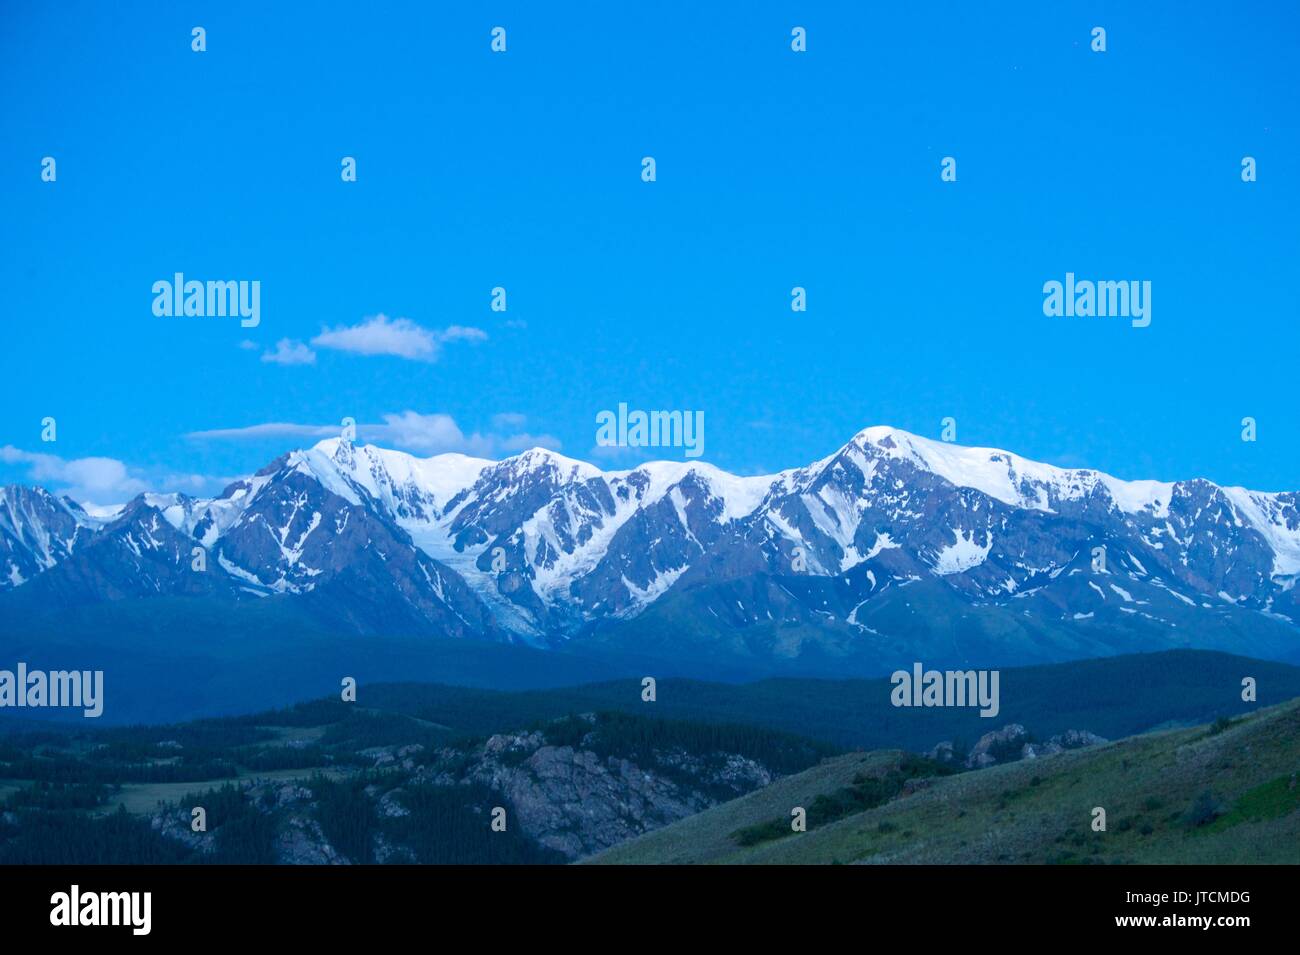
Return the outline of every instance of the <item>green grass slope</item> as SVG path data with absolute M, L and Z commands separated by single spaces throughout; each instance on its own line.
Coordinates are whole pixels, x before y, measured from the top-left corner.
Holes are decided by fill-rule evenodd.
M 1101 746 L 930 780 L 925 787 L 870 809 L 834 819 L 818 818 L 817 805 L 834 806 L 836 797 L 898 753 L 852 754 L 831 759 L 801 774 L 608 850 L 588 861 L 619 864 L 689 863 L 876 864 L 945 863 L 1300 863 L 1300 699 L 1259 711 L 1232 722 L 1142 735 Z M 808 809 L 808 832 L 790 832 L 790 811 L 797 805 Z M 1094 807 L 1106 810 L 1106 832 L 1092 830 Z M 746 846 L 745 831 L 769 836 Z

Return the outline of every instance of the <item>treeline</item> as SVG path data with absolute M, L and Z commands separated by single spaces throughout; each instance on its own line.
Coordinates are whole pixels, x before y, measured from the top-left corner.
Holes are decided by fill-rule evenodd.
M 202 807 L 205 811 L 207 830 L 213 834 L 213 851 L 198 854 L 194 860 L 206 864 L 274 864 L 277 827 L 276 817 L 269 812 L 270 807 L 260 807 L 250 800 L 242 788 L 228 783 L 221 787 L 187 795 L 176 804 L 182 808 Z
M 566 861 L 563 855 L 535 844 L 521 834 L 511 806 L 501 794 L 479 784 L 448 786 L 424 785 L 405 789 L 398 798 L 410 815 L 382 820 L 382 830 L 391 843 L 411 848 L 418 864 L 558 864 Z M 494 832 L 491 826 L 492 809 L 499 806 L 506 810 L 506 830 Z
M 839 751 L 836 747 L 789 734 L 749 725 L 695 722 L 635 716 L 619 712 L 600 712 L 591 718 L 575 716 L 539 725 L 549 744 L 587 748 L 603 757 L 617 756 L 647 767 L 658 764 L 660 755 L 676 752 L 702 757 L 718 754 L 735 754 L 752 759 L 779 774 L 786 775 L 802 771 Z
M 237 774 L 235 764 L 227 759 L 186 754 L 172 762 L 158 763 L 122 763 L 102 761 L 89 756 L 62 753 L 37 756 L 26 755 L 0 766 L 0 773 L 9 778 L 64 784 L 94 784 L 113 785 L 125 783 L 195 782 L 214 779 L 234 778 Z
M 220 788 L 187 795 L 176 805 L 184 809 L 200 805 L 206 810 L 208 831 L 213 834 L 211 851 L 198 850 L 154 830 L 149 820 L 130 815 L 122 807 L 107 815 L 94 815 L 83 811 L 95 807 L 81 804 L 96 799 L 93 806 L 100 806 L 109 793 L 89 787 L 32 786 L 16 804 L 12 795 L 6 805 L 10 818 L 0 817 L 0 865 L 35 864 L 275 864 L 277 818 L 254 804 L 235 786 L 228 784 Z
M 110 786 L 99 784 L 57 783 L 38 781 L 13 793 L 0 805 L 0 809 L 11 811 L 26 809 L 61 810 L 85 810 L 97 808 L 107 801 L 112 792 Z
M 297 728 L 327 725 L 345 719 L 355 707 L 356 703 L 346 703 L 338 698 L 326 698 L 299 703 L 291 706 L 249 715 L 229 718 L 226 722 L 243 727 L 274 727 Z
M 323 745 L 347 747 L 358 750 L 379 746 L 402 746 L 416 744 L 432 747 L 443 743 L 451 736 L 449 732 L 404 714 L 353 710 L 344 719 L 327 726 L 320 741 Z
M 395 850 L 385 862 L 427 864 L 554 864 L 566 861 L 560 853 L 540 847 L 521 834 L 511 806 L 502 794 L 480 784 L 437 785 L 423 784 L 400 789 L 394 796 L 408 814 L 381 817 L 377 811 L 379 792 L 367 793 L 367 788 L 385 782 L 376 774 L 365 774 L 340 781 L 317 775 L 308 784 L 316 801 L 315 816 L 327 841 L 352 863 L 377 862 L 374 852 L 378 836 Z M 494 831 L 491 824 L 494 807 L 506 809 L 506 830 Z
M 343 754 L 343 758 L 339 759 L 333 754 L 325 752 L 318 744 L 302 747 L 276 746 L 252 750 L 239 754 L 238 758 L 241 765 L 254 772 L 266 772 L 314 768 L 338 762 L 350 762 L 349 754 Z
M 374 806 L 365 793 L 369 773 L 342 780 L 332 780 L 318 773 L 307 784 L 317 802 L 316 817 L 323 834 L 333 847 L 354 863 L 362 864 L 373 862 L 373 847 L 374 835 L 378 828 L 378 821 Z
M 37 865 L 179 864 L 189 860 L 191 853 L 184 846 L 153 831 L 148 821 L 127 814 L 124 809 L 101 817 L 75 812 L 26 812 L 19 814 L 17 824 L 0 819 L 0 865 Z
M 214 751 L 275 739 L 275 733 L 235 718 L 213 718 L 188 723 L 157 726 L 136 726 L 109 728 L 99 731 L 94 738 L 121 752 L 148 752 L 151 748 L 160 746 L 186 750 Z

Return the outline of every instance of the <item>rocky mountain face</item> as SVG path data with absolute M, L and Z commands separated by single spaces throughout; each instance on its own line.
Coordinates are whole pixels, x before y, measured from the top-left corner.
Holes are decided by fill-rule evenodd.
M 503 795 L 523 832 L 537 844 L 572 861 L 771 783 L 776 772 L 753 757 L 722 751 L 702 753 L 673 748 L 636 754 L 635 761 L 622 753 L 612 753 L 598 744 L 599 729 L 595 716 L 588 714 L 570 719 L 562 738 L 543 729 L 494 736 L 450 764 L 442 752 L 443 761 L 412 777 L 412 784 L 454 785 L 465 779 Z
M 88 540 L 100 525 L 77 504 L 67 497 L 56 497 L 42 488 L 30 488 L 15 485 L 0 488 L 0 590 L 16 588 L 68 558 L 79 544 Z
M 1203 482 L 1122 481 L 1096 471 L 1058 469 L 994 449 L 964 448 L 877 426 L 861 432 L 831 456 L 806 467 L 763 477 L 735 477 L 703 463 L 658 462 L 611 472 L 539 448 L 496 463 L 452 454 L 423 458 L 335 439 L 286 455 L 209 501 L 175 495 L 142 495 L 106 521 L 40 489 L 9 487 L 0 496 L 0 590 L 77 604 L 161 595 L 283 601 L 304 607 L 343 633 L 468 636 L 552 646 L 590 641 L 640 650 L 799 660 L 926 652 L 950 659 L 1058 659 L 1173 646 L 1204 646 L 1278 658 L 1300 651 L 1300 503 L 1295 492 L 1261 493 Z M 0 594 L 0 612 L 20 614 L 23 603 Z M 206 569 L 193 570 L 197 547 Z
M 385 744 L 358 750 L 337 764 L 333 780 L 246 778 L 222 794 L 197 794 L 194 800 L 208 808 L 213 824 L 203 832 L 193 831 L 191 804 L 161 807 L 150 816 L 151 829 L 205 858 L 216 859 L 225 848 L 221 825 L 230 823 L 245 831 L 263 830 L 263 841 L 274 862 L 289 864 L 415 863 L 446 860 L 448 852 L 463 852 L 483 861 L 495 840 L 523 840 L 523 861 L 570 862 L 767 785 L 781 773 L 761 757 L 692 741 L 681 744 L 665 739 L 649 746 L 629 741 L 653 736 L 644 729 L 629 735 L 620 730 L 641 725 L 637 720 L 588 713 L 554 721 L 534 729 L 493 735 L 482 741 L 455 745 Z M 797 768 L 815 763 L 823 751 L 809 745 L 795 756 Z M 504 829 L 492 830 L 492 813 L 499 808 Z M 336 818 L 341 803 L 347 821 Z M 463 833 L 458 844 L 451 832 Z
M 233 483 L 216 500 L 197 500 L 182 494 L 140 494 L 108 520 L 80 524 L 66 546 L 57 545 L 58 523 L 36 539 L 52 539 L 46 570 L 16 591 L 15 607 L 71 605 L 136 598 L 202 596 L 232 601 L 282 596 L 347 634 L 434 632 L 455 637 L 492 637 L 497 629 L 486 609 L 458 576 L 414 546 L 409 536 L 370 499 L 318 480 L 303 463 L 301 454 L 282 457 L 250 478 Z M 52 515 L 59 520 L 77 506 L 65 499 Z

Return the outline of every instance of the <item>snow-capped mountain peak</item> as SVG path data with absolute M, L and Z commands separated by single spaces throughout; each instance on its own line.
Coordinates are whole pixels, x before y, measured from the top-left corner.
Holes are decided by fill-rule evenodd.
M 1013 507 L 1052 511 L 1055 501 L 1077 501 L 1104 488 L 1119 509 L 1127 513 L 1160 512 L 1167 507 L 1174 487 L 1172 483 L 1147 480 L 1125 481 L 1091 469 L 1067 469 L 1030 460 L 999 448 L 971 447 L 924 438 L 889 426 L 874 426 L 863 430 L 845 448 L 855 447 L 865 453 L 906 461 L 959 487 L 970 487 Z
M 452 453 L 424 457 L 333 438 L 287 454 L 208 501 L 177 494 L 148 494 L 106 521 L 43 492 L 23 488 L 0 491 L 0 590 L 17 590 L 77 559 L 125 559 L 139 568 L 113 578 L 116 593 L 129 591 L 133 572 L 155 592 L 198 592 L 184 572 L 191 545 L 202 545 L 231 594 L 317 600 L 364 630 L 421 623 L 465 634 L 497 628 L 531 642 L 548 643 L 646 612 L 670 594 L 701 593 L 763 579 L 777 582 L 708 610 L 727 626 L 827 626 L 874 633 L 895 592 L 927 580 L 949 599 L 1084 627 L 1087 620 L 1175 629 L 1179 614 L 1257 613 L 1290 626 L 1300 617 L 1295 581 L 1300 571 L 1300 513 L 1295 492 L 1265 493 L 1195 481 L 1124 481 L 1098 471 L 1042 464 L 1001 449 L 964 447 L 877 425 L 863 430 L 827 458 L 775 475 L 740 477 L 699 461 L 659 461 L 611 471 L 539 447 L 496 461 Z M 82 551 L 109 533 L 121 546 Z M 82 584 L 95 576 L 79 563 Z
M 91 533 L 100 526 L 100 522 L 67 497 L 53 495 L 44 489 L 12 485 L 0 488 L 0 590 L 17 587 L 63 560 Z

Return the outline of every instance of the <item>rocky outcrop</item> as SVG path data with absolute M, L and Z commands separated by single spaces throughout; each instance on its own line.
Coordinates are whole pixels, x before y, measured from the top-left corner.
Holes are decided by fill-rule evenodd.
M 944 764 L 950 764 L 957 761 L 957 757 L 954 751 L 954 743 L 951 741 L 942 741 L 926 754 L 928 758 Z
M 1022 724 L 1012 723 L 982 736 L 964 760 L 964 765 L 971 769 L 978 769 L 1002 763 L 1048 756 L 1068 750 L 1107 743 L 1105 738 L 1085 730 L 1070 729 L 1045 741 L 1035 741 Z M 944 741 L 938 745 L 927 755 L 941 762 L 952 762 L 956 760 L 951 742 Z
M 471 754 L 472 762 L 455 777 L 443 770 L 433 774 L 430 782 L 477 782 L 500 793 L 512 808 L 516 823 L 532 840 L 571 859 L 577 859 L 769 784 L 775 777 L 773 772 L 753 759 L 729 753 L 690 754 L 679 750 L 657 751 L 640 763 L 589 749 L 590 739 L 576 745 L 552 745 L 542 729 L 523 733 L 494 735 Z M 595 725 L 589 714 L 581 718 Z
M 1067 750 L 1102 744 L 1109 742 L 1104 738 L 1088 731 L 1071 729 L 1062 734 L 1054 736 L 1044 743 L 1026 743 L 1022 750 L 1022 758 L 1036 758 L 1055 754 Z
M 289 817 L 286 824 L 277 836 L 276 847 L 277 861 L 286 864 L 327 865 L 350 864 L 350 860 L 338 853 L 326 838 L 319 824 L 313 819 L 307 816 L 294 814 Z
M 983 768 L 1001 761 L 1009 761 L 1008 756 L 1012 753 L 1019 753 L 1028 736 L 1025 726 L 1013 723 L 1005 726 L 1001 729 L 986 734 L 979 739 L 968 755 L 965 764 L 968 768 Z

